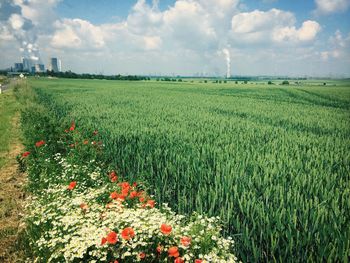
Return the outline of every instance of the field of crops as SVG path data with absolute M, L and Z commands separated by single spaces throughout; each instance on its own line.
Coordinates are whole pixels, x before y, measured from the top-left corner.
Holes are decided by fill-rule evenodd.
M 330 85 L 322 86 L 317 83 L 290 86 L 255 84 L 181 82 L 133 82 L 86 80 L 32 79 L 29 83 L 36 91 L 39 101 L 63 122 L 75 120 L 76 125 L 87 130 L 98 130 L 105 145 L 105 160 L 118 166 L 118 172 L 125 175 L 132 181 L 136 178 L 147 183 L 157 202 L 168 202 L 171 207 L 183 214 L 194 211 L 209 215 L 219 216 L 224 220 L 226 232 L 233 236 L 236 242 L 236 254 L 245 262 L 269 261 L 273 260 L 285 262 L 295 259 L 299 261 L 316 260 L 348 261 L 350 248 L 350 82 L 334 82 Z

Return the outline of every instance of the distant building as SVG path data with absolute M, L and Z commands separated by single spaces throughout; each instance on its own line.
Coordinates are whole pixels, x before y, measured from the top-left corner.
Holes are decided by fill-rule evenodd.
M 17 72 L 22 72 L 23 70 L 23 63 L 15 63 L 14 66 L 14 71 Z
M 34 65 L 33 61 L 31 59 L 27 58 L 23 58 L 22 61 L 23 66 L 23 70 L 26 71 L 31 72 L 32 68 Z
M 61 61 L 59 59 L 55 58 L 50 58 L 49 65 L 49 67 L 48 67 L 50 71 L 56 72 L 60 72 L 61 70 Z
M 45 66 L 42 64 L 35 64 L 34 69 L 35 67 L 35 73 L 41 73 L 45 71 Z

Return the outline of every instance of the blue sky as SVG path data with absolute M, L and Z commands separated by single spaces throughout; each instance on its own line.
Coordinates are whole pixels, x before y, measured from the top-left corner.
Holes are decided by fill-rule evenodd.
M 177 0 L 133 0 L 2 0 L 0 7 L 0 50 L 4 57 L 0 62 L 0 68 L 8 67 L 23 56 L 37 59 L 46 64 L 50 56 L 56 56 L 62 60 L 63 69 L 84 72 L 111 74 L 135 74 L 226 75 L 227 66 L 231 64 L 230 75 L 281 75 L 350 76 L 350 0 Z

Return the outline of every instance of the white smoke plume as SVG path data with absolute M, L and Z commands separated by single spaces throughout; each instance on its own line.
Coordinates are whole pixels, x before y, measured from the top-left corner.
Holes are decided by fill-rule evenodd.
M 222 51 L 225 57 L 226 61 L 226 78 L 230 78 L 231 74 L 231 60 L 230 53 L 229 49 L 225 48 Z
M 20 46 L 19 50 L 23 58 L 29 59 L 35 63 L 41 63 L 38 42 L 38 35 L 50 29 L 55 18 L 53 11 L 53 9 L 60 0 L 37 0 L 33 1 L 27 0 L 0 0 L 0 24 L 5 25 L 8 31 L 18 42 Z
M 0 12 L 4 15 L 2 20 L 7 20 L 8 30 L 18 42 L 20 46 L 19 50 L 23 58 L 27 58 L 37 63 L 40 61 L 40 57 L 39 50 L 37 43 L 37 33 L 33 24 L 31 20 L 28 19 L 22 15 L 22 8 L 13 1 L 9 0 L 4 0 L 0 7 L 1 11 Z

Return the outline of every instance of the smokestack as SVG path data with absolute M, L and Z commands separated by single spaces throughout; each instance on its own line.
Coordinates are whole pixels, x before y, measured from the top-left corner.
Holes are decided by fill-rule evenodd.
M 230 78 L 231 74 L 231 64 L 230 51 L 226 48 L 225 48 L 222 50 L 225 56 L 226 62 L 226 78 Z

